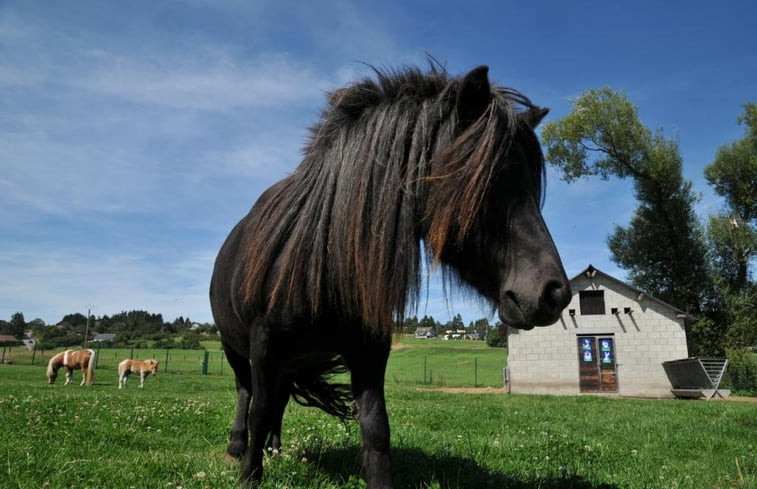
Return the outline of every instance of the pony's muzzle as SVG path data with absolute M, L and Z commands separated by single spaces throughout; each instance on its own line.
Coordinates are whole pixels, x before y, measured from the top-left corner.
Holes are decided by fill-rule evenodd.
M 544 286 L 535 288 L 541 291 L 537 294 L 519 293 L 512 289 L 506 290 L 501 296 L 498 312 L 501 321 L 505 324 L 518 329 L 529 330 L 537 326 L 547 326 L 555 323 L 558 319 L 562 310 L 569 304 L 572 296 L 570 284 L 566 279 L 558 280 L 548 280 Z

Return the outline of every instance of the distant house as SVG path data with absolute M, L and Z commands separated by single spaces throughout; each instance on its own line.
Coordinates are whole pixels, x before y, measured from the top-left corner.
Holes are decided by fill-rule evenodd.
M 485 337 L 485 332 L 481 331 L 470 331 L 472 332 L 467 332 L 465 335 L 465 339 L 474 340 L 483 340 Z
M 423 339 L 436 338 L 437 334 L 434 327 L 418 327 L 415 331 L 415 338 Z
M 454 330 L 446 330 L 443 339 L 446 340 L 460 340 L 464 339 L 466 335 L 466 331 L 463 329 L 456 329 Z
M 651 397 L 672 397 L 670 384 L 661 362 L 688 357 L 684 323 L 696 318 L 617 279 L 590 266 L 571 279 L 572 300 L 557 322 L 550 326 L 524 331 L 508 328 L 508 371 L 506 376 L 510 393 L 576 394 L 585 393 L 612 393 L 620 395 Z
M 115 340 L 116 334 L 109 334 L 106 333 L 102 334 L 97 334 L 93 337 L 91 341 L 100 343 L 107 342 L 112 342 Z
M 16 345 L 20 342 L 19 341 L 15 336 L 11 335 L 0 335 L 0 346 L 12 346 Z

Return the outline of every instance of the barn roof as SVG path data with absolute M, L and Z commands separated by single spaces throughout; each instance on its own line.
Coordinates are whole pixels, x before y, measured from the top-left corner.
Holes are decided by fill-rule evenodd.
M 698 318 L 674 306 L 651 295 L 644 291 L 622 281 L 610 275 L 603 272 L 592 265 L 590 263 L 588 267 L 570 279 L 571 283 L 575 280 L 582 277 L 587 277 L 591 278 L 597 276 L 597 274 L 604 278 L 636 293 L 640 300 L 644 299 L 653 301 L 667 308 L 672 310 L 677 314 L 684 315 L 687 321 L 696 322 Z

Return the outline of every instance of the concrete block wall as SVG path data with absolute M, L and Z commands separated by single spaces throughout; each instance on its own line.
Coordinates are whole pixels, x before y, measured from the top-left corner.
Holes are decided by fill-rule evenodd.
M 573 299 L 558 321 L 552 325 L 525 331 L 510 329 L 508 340 L 508 366 L 510 370 L 510 390 L 514 393 L 580 394 L 577 336 L 582 335 L 610 335 L 614 337 L 619 395 L 650 397 L 672 397 L 670 385 L 661 362 L 688 357 L 683 318 L 676 317 L 681 312 L 650 297 L 640 297 L 637 291 L 606 275 L 597 272 L 593 278 L 581 274 L 572 280 Z M 581 315 L 578 292 L 583 290 L 604 290 L 605 315 Z M 613 307 L 618 309 L 618 315 L 610 314 Z M 569 316 L 569 309 L 575 309 L 575 315 Z M 631 308 L 631 313 L 625 313 L 623 308 Z

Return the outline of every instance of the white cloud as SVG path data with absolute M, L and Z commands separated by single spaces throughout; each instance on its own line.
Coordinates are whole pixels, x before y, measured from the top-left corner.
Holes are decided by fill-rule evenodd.
M 88 306 L 94 306 L 93 313 L 98 316 L 136 309 L 162 313 L 166 321 L 181 315 L 200 322 L 211 321 L 207 291 L 214 258 L 210 253 L 202 252 L 172 261 L 154 262 L 138 254 L 113 253 L 108 250 L 38 247 L 32 245 L 26 248 L 0 252 L 0 267 L 4 272 L 4 278 L 0 285 L 0 318 L 8 318 L 17 311 L 23 312 L 28 320 L 39 317 L 48 323 L 56 323 L 66 314 L 83 311 Z
M 221 111 L 246 107 L 269 107 L 318 98 L 323 91 L 334 87 L 331 77 L 318 72 L 284 54 L 271 53 L 244 60 L 236 59 L 228 53 L 216 50 L 205 50 L 185 58 L 165 59 L 132 59 L 107 53 L 98 53 L 93 61 L 93 70 L 68 81 L 73 87 L 142 104 L 171 107 L 175 109 Z

